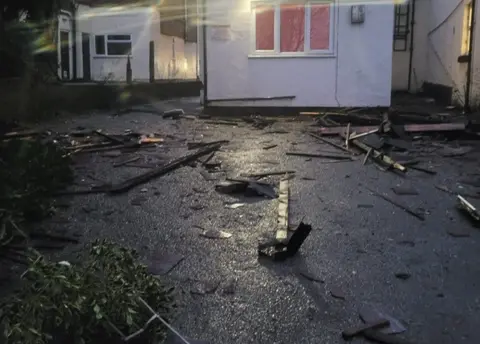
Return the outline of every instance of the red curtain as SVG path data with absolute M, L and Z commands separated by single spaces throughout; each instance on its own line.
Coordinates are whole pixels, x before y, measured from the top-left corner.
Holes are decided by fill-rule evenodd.
M 258 6 L 255 11 L 256 17 L 256 50 L 274 50 L 274 6 Z
M 330 5 L 312 4 L 311 10 L 310 31 L 310 50 L 325 50 L 329 49 L 330 45 Z
M 305 22 L 305 7 L 302 5 L 281 5 L 280 12 L 280 52 L 295 52 L 304 51 Z

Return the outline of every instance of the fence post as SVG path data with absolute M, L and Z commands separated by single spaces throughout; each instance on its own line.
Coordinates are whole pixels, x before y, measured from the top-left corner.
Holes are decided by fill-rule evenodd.
M 150 83 L 153 83 L 155 79 L 155 62 L 154 45 L 154 41 L 150 41 L 149 44 L 149 79 Z
M 132 82 L 132 72 L 130 59 L 129 55 L 127 59 L 126 70 L 126 78 L 127 84 L 131 84 Z

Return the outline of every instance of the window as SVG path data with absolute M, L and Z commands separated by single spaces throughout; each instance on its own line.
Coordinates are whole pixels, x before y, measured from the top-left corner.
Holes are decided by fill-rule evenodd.
M 95 35 L 95 51 L 96 55 L 117 56 L 124 56 L 131 55 L 132 48 L 131 35 L 118 34 L 114 35 Z
M 410 13 L 409 2 L 401 4 L 395 4 L 394 29 L 394 34 L 393 51 L 406 51 L 408 46 L 409 22 L 409 11 Z
M 471 29 L 472 11 L 472 2 L 470 1 L 465 5 L 463 29 L 462 40 L 462 49 L 461 54 L 465 56 L 469 55 L 470 49 L 470 42 L 472 27 Z
M 260 2 L 254 2 L 252 9 L 254 17 L 252 35 L 253 39 L 252 50 L 255 55 L 297 56 L 316 55 L 332 55 L 334 44 L 333 36 L 334 24 L 334 0 L 324 0 L 322 1 L 312 1 L 305 4 L 291 3 Z

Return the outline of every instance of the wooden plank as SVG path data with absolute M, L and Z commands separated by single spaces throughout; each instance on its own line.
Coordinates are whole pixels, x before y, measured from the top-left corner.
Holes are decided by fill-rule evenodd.
M 406 172 L 408 169 L 404 166 L 393 160 L 393 159 L 386 155 L 380 152 L 365 144 L 358 140 L 351 140 L 352 143 L 357 147 L 368 153 L 371 150 L 370 156 L 374 159 L 381 160 L 391 167 L 392 167 L 402 172 Z M 345 134 L 340 134 L 341 136 L 345 138 Z
M 278 215 L 278 219 L 276 237 L 276 241 L 286 241 L 288 234 L 288 210 L 289 188 L 289 183 L 288 179 L 281 179 L 279 187 L 279 194 L 278 201 L 279 199 Z
M 287 152 L 286 155 L 293 156 L 313 157 L 316 158 L 325 158 L 341 160 L 353 160 L 355 159 L 351 157 L 353 156 L 323 153 L 315 153 L 295 152 Z
M 404 126 L 404 130 L 407 132 L 417 132 L 438 131 L 455 131 L 459 130 L 461 131 L 466 129 L 466 127 L 465 123 L 441 123 L 439 124 L 408 124 Z
M 313 133 L 308 133 L 310 136 L 318 140 L 331 146 L 346 152 L 350 154 L 354 154 L 351 151 L 340 145 L 334 142 L 328 140 L 324 138 Z
M 465 123 L 441 123 L 439 124 L 410 124 L 404 125 L 405 132 L 418 132 L 441 131 L 460 131 L 466 129 Z M 337 127 L 322 127 L 316 130 L 320 135 L 335 135 L 345 133 L 346 127 L 339 126 Z M 378 126 L 356 126 L 349 129 L 357 134 L 364 133 L 378 129 Z

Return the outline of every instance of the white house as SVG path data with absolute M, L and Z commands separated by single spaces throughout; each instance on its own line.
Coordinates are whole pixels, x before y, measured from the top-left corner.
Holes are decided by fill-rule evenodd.
M 127 60 L 130 59 L 133 80 L 150 80 L 150 42 L 153 42 L 154 74 L 155 79 L 198 79 L 198 58 L 196 38 L 196 25 L 194 25 L 195 38 L 188 40 L 186 36 L 196 17 L 196 4 L 187 10 L 187 0 L 181 0 L 183 18 L 179 23 L 185 35 L 170 35 L 162 33 L 161 16 L 163 8 L 156 5 L 157 1 L 111 0 L 76 0 L 77 5 L 74 13 L 63 10 L 59 17 L 58 44 L 59 75 L 63 80 L 126 81 Z M 170 18 L 164 18 L 165 23 L 170 22 Z
M 452 102 L 468 107 L 478 107 L 480 103 L 480 44 L 479 26 L 472 26 L 472 19 L 478 18 L 478 6 L 474 6 L 476 0 L 411 0 L 407 3 L 395 7 L 395 39 L 393 59 L 392 89 L 397 91 L 424 92 L 441 102 L 448 103 Z
M 303 0 L 204 0 L 204 22 L 208 24 L 199 33 L 200 59 L 200 77 L 204 84 L 203 100 L 208 106 L 305 107 L 389 106 L 391 98 L 392 72 L 392 56 L 394 9 L 393 0 Z

